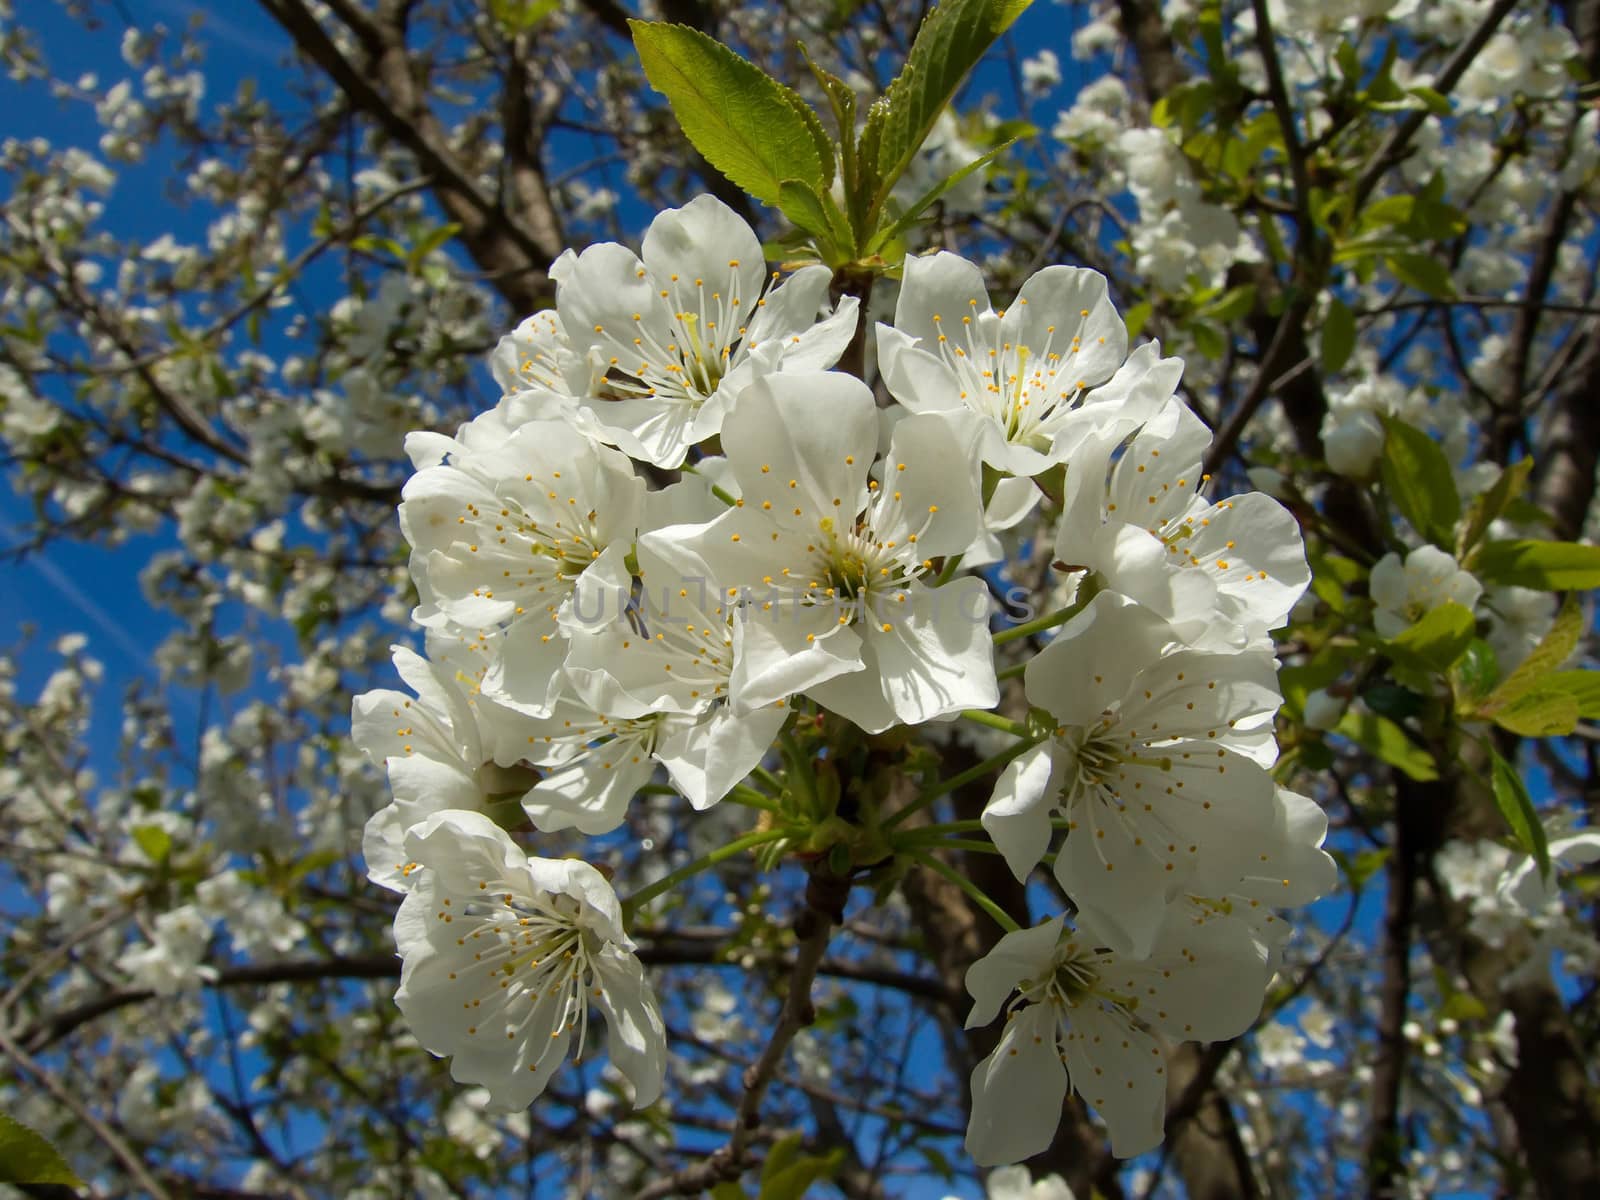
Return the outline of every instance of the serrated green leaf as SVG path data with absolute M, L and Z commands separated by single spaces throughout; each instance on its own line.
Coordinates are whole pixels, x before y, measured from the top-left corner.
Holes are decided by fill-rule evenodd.
M 1564 736 L 1573 732 L 1579 717 L 1578 699 L 1566 691 L 1540 687 L 1521 695 L 1503 706 L 1497 706 L 1490 715 L 1497 725 L 1520 736 L 1531 737 Z
M 432 252 L 445 244 L 459 232 L 462 227 L 457 223 L 448 223 L 431 230 L 416 242 L 407 255 L 408 273 L 415 274 L 425 262 Z
M 779 187 L 778 207 L 789 221 L 798 228 L 810 233 L 824 243 L 831 243 L 837 241 L 837 234 L 821 199 L 813 189 L 798 180 L 783 180 Z
M 1336 297 L 1331 299 L 1321 334 L 1321 358 L 1324 371 L 1331 374 L 1339 371 L 1349 359 L 1356 345 L 1357 331 L 1353 314 L 1345 303 Z
M 1226 352 L 1227 340 L 1223 333 L 1210 324 L 1194 323 L 1188 327 L 1197 349 L 1204 357 L 1214 360 L 1221 360 Z
M 1532 458 L 1525 458 L 1504 468 L 1490 488 L 1473 499 L 1467 508 L 1457 540 L 1457 555 L 1463 562 L 1471 550 L 1480 542 L 1491 523 L 1503 514 L 1507 506 L 1521 495 L 1533 466 Z
M 851 233 L 849 251 L 852 257 L 859 254 L 860 226 L 868 198 L 862 193 L 872 190 L 872 185 L 861 183 L 855 116 L 857 101 L 855 93 L 848 83 L 816 64 L 802 44 L 800 50 L 808 66 L 828 99 L 839 134 L 838 151 L 839 169 L 844 187 L 845 204 Z
M 1558 671 L 1544 677 L 1541 682 L 1543 687 L 1562 691 L 1573 696 L 1578 706 L 1578 717 L 1591 720 L 1600 719 L 1600 671 L 1588 670 L 1572 670 L 1568 671 Z
M 1279 672 L 1279 686 L 1287 706 L 1297 711 L 1303 709 L 1306 697 L 1314 690 L 1328 687 L 1340 679 L 1349 668 L 1350 658 L 1347 648 L 1325 647 L 1308 662 L 1285 667 Z
M 994 42 L 1030 4 L 1032 0 L 943 0 L 923 22 L 901 71 L 869 114 L 864 136 L 877 125 L 874 148 L 879 186 L 871 208 L 875 212 L 914 157 L 965 76 Z
M 1452 687 L 1460 702 L 1470 704 L 1488 694 L 1498 680 L 1498 665 L 1493 651 L 1488 642 L 1480 638 L 1475 638 L 1470 642 L 1465 651 L 1452 667 L 1450 673 Z
M 827 192 L 832 185 L 835 173 L 835 149 L 833 140 L 829 135 L 820 117 L 798 92 L 784 88 L 784 98 L 805 125 L 815 146 L 822 173 L 821 191 Z
M 1446 117 L 1452 113 L 1452 107 L 1448 98 L 1433 88 L 1427 86 L 1419 85 L 1408 89 L 1409 94 L 1421 100 L 1435 116 Z
M 1369 204 L 1361 213 L 1360 228 L 1366 230 L 1387 226 L 1399 225 L 1409 221 L 1415 208 L 1416 200 L 1415 196 L 1410 194 L 1399 194 L 1385 197 Z
M 27 1185 L 55 1185 L 80 1190 L 84 1185 L 51 1143 L 35 1131 L 4 1114 L 0 1114 L 0 1183 Z
M 975 172 L 986 167 L 1020 139 L 1014 137 L 998 145 L 937 183 L 916 199 L 894 223 L 875 236 L 868 248 L 868 253 L 875 253 L 908 231 L 932 204 Z
M 785 1136 L 774 1142 L 763 1164 L 761 1179 L 764 1183 L 783 1171 L 797 1159 L 803 1144 L 803 1134 L 796 1132 Z
M 1351 857 L 1331 848 L 1330 852 L 1342 868 L 1353 889 L 1359 891 L 1377 872 L 1383 868 L 1391 856 L 1391 850 L 1388 846 L 1365 850 Z
M 1455 294 L 1455 288 L 1447 264 L 1440 259 L 1416 252 L 1403 252 L 1388 255 L 1386 260 L 1390 269 L 1401 282 L 1428 295 L 1440 298 L 1452 298 Z
M 844 1151 L 842 1147 L 831 1151 L 825 1156 L 808 1156 L 799 1158 L 769 1177 L 764 1174 L 758 1200 L 801 1200 L 814 1183 L 831 1177 L 843 1161 Z
M 491 18 L 501 27 L 502 31 L 510 35 L 520 34 L 532 28 L 559 9 L 561 0 L 490 0 L 489 11 Z
M 1576 602 L 1570 596 L 1558 613 L 1551 627 L 1537 645 L 1517 667 L 1483 702 L 1478 710 L 1481 715 L 1493 717 L 1497 710 L 1544 686 L 1544 681 L 1570 658 L 1582 633 L 1582 617 Z
M 1430 610 L 1419 620 L 1388 642 L 1391 648 L 1439 672 L 1445 672 L 1461 656 L 1473 639 L 1475 628 L 1475 620 L 1470 609 L 1453 601 L 1446 602 Z
M 1460 504 L 1450 464 L 1440 446 L 1424 432 L 1398 419 L 1383 414 L 1382 419 L 1386 434 L 1380 466 L 1383 481 L 1389 496 L 1401 513 L 1416 530 L 1434 544 L 1447 549 L 1453 545 L 1455 525 L 1460 515 Z
M 1364 576 L 1365 570 L 1353 560 L 1336 554 L 1314 554 L 1312 560 L 1312 592 L 1335 613 L 1343 613 L 1348 605 L 1350 585 Z
M 916 1148 L 930 1169 L 947 1182 L 953 1180 L 955 1172 L 950 1160 L 936 1146 L 924 1145 L 918 1145 Z
M 796 107 L 805 103 L 798 95 L 731 50 L 700 31 L 680 25 L 632 20 L 628 22 L 646 75 L 653 88 L 665 96 L 686 136 L 712 166 L 756 199 L 770 205 L 778 204 L 781 182 L 791 178 L 822 192 L 827 186 L 814 126 Z
M 1413 743 L 1399 726 L 1378 714 L 1352 710 L 1347 712 L 1335 728 L 1335 732 L 1353 741 L 1415 781 L 1426 782 L 1438 779 L 1438 771 L 1432 756 L 1425 750 Z
M 135 826 L 132 832 L 132 837 L 140 849 L 151 862 L 159 864 L 165 861 L 170 854 L 173 842 L 169 833 L 159 826 Z
M 1490 1016 L 1487 1006 L 1469 992 L 1458 991 L 1450 994 L 1439 1009 L 1440 1019 L 1449 1019 L 1460 1022 L 1484 1020 Z
M 1153 313 L 1153 305 L 1148 301 L 1142 301 L 1127 310 L 1125 317 L 1125 321 L 1130 341 L 1138 337 Z
M 1550 591 L 1587 590 L 1600 587 L 1600 546 L 1590 544 L 1529 539 L 1482 542 L 1470 563 L 1470 569 L 1487 583 L 1517 586 Z
M 1482 744 L 1491 759 L 1491 785 L 1496 804 L 1518 844 L 1535 858 L 1543 878 L 1548 878 L 1550 869 L 1547 841 L 1543 827 L 1520 775 L 1486 741 Z
M 1422 693 L 1408 686 L 1380 683 L 1366 688 L 1361 694 L 1363 700 L 1372 711 L 1397 722 L 1419 715 L 1424 709 L 1426 701 Z M 1424 674 L 1418 680 L 1418 686 L 1425 689 L 1428 685 L 1428 677 Z
M 1233 322 L 1247 315 L 1255 307 L 1256 289 L 1252 283 L 1228 289 L 1202 306 L 1198 311 L 1197 315 L 1206 319 L 1225 324 Z

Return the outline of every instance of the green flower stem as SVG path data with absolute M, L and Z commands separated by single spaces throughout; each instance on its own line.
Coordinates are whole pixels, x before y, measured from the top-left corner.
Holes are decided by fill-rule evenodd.
M 1062 625 L 1083 610 L 1101 589 L 1096 577 L 1090 575 L 1081 582 L 1072 603 L 1061 610 L 1036 619 L 992 634 L 993 645 L 998 646 Z
M 955 833 L 964 833 L 981 831 L 983 827 L 981 821 L 974 819 L 941 823 L 918 827 L 914 830 L 908 831 L 902 836 L 906 838 Z
M 1025 623 L 992 634 L 993 645 L 999 646 L 1045 631 L 1063 624 L 1074 616 L 1078 610 L 1076 606 L 1069 607 Z
M 1027 725 L 983 710 L 963 710 L 959 715 L 963 719 L 1008 733 L 1021 738 L 1030 738 L 1032 734 Z
M 1004 681 L 1021 676 L 1025 672 L 1028 662 L 1021 662 L 1005 668 L 997 672 L 997 681 Z
M 808 815 L 815 816 L 817 810 L 815 782 L 811 761 L 801 748 L 791 732 L 787 729 L 779 734 L 778 744 L 786 766 L 786 775 L 790 788 L 800 802 L 802 810 Z
M 624 921 L 630 920 L 640 907 L 673 888 L 680 883 L 707 869 L 757 846 L 791 836 L 792 830 L 786 829 L 760 830 L 737 839 L 684 866 L 634 893 L 622 903 Z
M 883 823 L 882 828 L 887 833 L 914 813 L 928 806 L 947 793 L 1003 768 L 1013 760 L 1038 744 L 1038 739 L 1025 736 L 1017 744 L 971 768 L 941 781 L 924 790 L 915 800 L 888 816 Z M 933 828 L 952 828 L 952 826 L 937 826 Z M 981 828 L 978 823 L 972 822 L 976 827 Z
M 957 554 L 946 558 L 941 570 L 934 583 L 935 587 L 942 586 L 950 580 L 959 568 L 963 555 Z
M 931 838 L 914 837 L 922 831 L 908 831 L 906 836 L 907 840 L 903 845 L 905 850 L 914 854 L 943 849 L 964 851 L 997 855 L 1002 853 L 992 842 L 969 839 L 935 837 Z
M 924 853 L 913 851 L 909 856 L 915 862 L 936 872 L 959 888 L 1003 928 L 1008 932 L 1017 932 L 1020 928 L 1016 921 L 972 882 L 948 865 Z
M 744 784 L 738 784 L 726 796 L 729 801 L 767 812 L 776 813 L 781 811 L 777 801 Z
M 763 785 L 772 796 L 781 796 L 785 789 L 785 783 L 763 766 L 757 765 L 750 774 Z
M 708 479 L 705 481 L 715 497 L 729 507 L 735 507 L 739 504 L 736 498 Z M 702 475 L 693 465 L 685 464 L 680 468 L 684 473 Z

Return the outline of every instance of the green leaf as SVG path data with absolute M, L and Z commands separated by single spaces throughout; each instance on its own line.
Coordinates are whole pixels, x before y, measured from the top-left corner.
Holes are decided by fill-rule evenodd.
M 32 1185 L 56 1185 L 80 1190 L 84 1185 L 51 1143 L 32 1129 L 0 1113 L 0 1183 Z
M 1570 596 L 1545 635 L 1529 654 L 1480 706 L 1479 713 L 1492 717 L 1498 709 L 1543 686 L 1546 679 L 1570 658 L 1582 633 L 1582 617 L 1576 602 Z
M 1431 296 L 1449 299 L 1455 295 L 1454 285 L 1447 266 L 1443 260 L 1424 254 L 1413 252 L 1388 254 L 1386 260 L 1390 269 L 1401 282 Z
M 1475 620 L 1470 609 L 1453 601 L 1448 601 L 1426 613 L 1421 619 L 1390 640 L 1390 647 L 1436 671 L 1444 672 L 1461 657 L 1474 637 Z
M 1399 194 L 1385 197 L 1370 204 L 1362 211 L 1359 226 L 1363 230 L 1402 224 L 1410 220 L 1415 208 L 1416 200 L 1415 196 L 1410 194 Z
M 1493 651 L 1488 642 L 1480 638 L 1474 638 L 1469 644 L 1461 657 L 1452 666 L 1450 674 L 1452 688 L 1460 701 L 1469 704 L 1487 695 L 1494 686 L 1498 678 L 1498 665 Z
M 1408 89 L 1409 94 L 1421 100 L 1435 116 L 1448 117 L 1452 111 L 1451 103 L 1447 97 L 1431 87 L 1419 85 Z
M 1363 700 L 1372 711 L 1398 722 L 1417 716 L 1423 711 L 1426 703 L 1424 695 L 1408 686 L 1379 683 L 1366 688 L 1361 694 Z M 1427 680 L 1424 676 L 1419 682 L 1419 686 L 1426 688 Z
M 504 33 L 513 36 L 531 29 L 559 8 L 562 0 L 490 0 L 489 11 L 492 18 Z
M 943 0 L 923 22 L 901 71 L 869 113 L 863 136 L 863 151 L 869 138 L 873 141 L 878 179 L 877 193 L 872 206 L 875 211 L 916 154 L 963 79 L 993 43 L 1029 5 L 1032 0 Z
M 1365 576 L 1366 570 L 1354 560 L 1337 554 L 1317 554 L 1314 550 L 1311 557 L 1312 575 L 1311 590 L 1335 614 L 1343 614 L 1349 606 L 1351 585 Z
M 431 230 L 416 242 L 406 256 L 408 273 L 417 274 L 432 252 L 445 244 L 459 232 L 462 227 L 457 223 L 447 223 Z
M 861 183 L 856 138 L 855 116 L 857 100 L 854 91 L 848 83 L 816 64 L 801 43 L 800 50 L 823 92 L 827 96 L 839 132 L 838 155 L 852 235 L 848 249 L 852 258 L 859 253 L 860 219 L 865 210 L 866 197 L 862 195 L 867 186 Z
M 1330 302 L 1321 337 L 1321 356 L 1323 369 L 1327 373 L 1334 373 L 1340 370 L 1349 359 L 1356 345 L 1357 331 L 1353 314 L 1346 304 L 1334 297 Z
M 132 837 L 143 853 L 154 863 L 158 864 L 163 862 L 168 858 L 173 844 L 170 834 L 158 826 L 136 826 L 132 832 Z
M 797 227 L 812 234 L 824 243 L 835 243 L 840 239 L 821 197 L 811 188 L 798 180 L 783 180 L 779 187 L 778 206 L 785 216 Z
M 955 1173 L 954 1168 L 950 1161 L 937 1147 L 929 1145 L 919 1145 L 915 1147 L 931 1170 L 943 1179 L 948 1182 L 954 1179 Z
M 1460 515 L 1460 503 L 1449 462 L 1440 446 L 1424 432 L 1385 414 L 1382 419 L 1386 433 L 1381 469 L 1384 485 L 1395 505 L 1415 529 L 1435 545 L 1448 549 L 1454 542 L 1454 527 Z
M 1189 331 L 1199 352 L 1205 357 L 1212 360 L 1219 360 L 1224 357 L 1228 343 L 1224 335 L 1213 325 L 1202 323 L 1194 323 L 1189 326 Z
M 1490 756 L 1492 771 L 1492 790 L 1496 804 L 1518 844 L 1537 860 L 1542 878 L 1549 878 L 1550 864 L 1545 833 L 1531 799 L 1518 772 L 1485 741 L 1482 745 Z
M 1436 780 L 1439 776 L 1432 756 L 1409 739 L 1401 728 L 1393 722 L 1374 713 L 1353 710 L 1346 712 L 1334 731 L 1355 742 L 1412 779 L 1421 782 Z
M 827 192 L 833 183 L 835 171 L 835 154 L 834 143 L 818 115 L 798 92 L 784 87 L 784 98 L 805 124 L 815 146 L 822 172 L 821 191 Z
M 1457 540 L 1457 555 L 1462 561 L 1483 537 L 1489 525 L 1502 514 L 1510 503 L 1521 495 L 1533 465 L 1532 458 L 1525 458 L 1504 468 L 1490 488 L 1473 499 L 1467 509 Z
M 1342 868 L 1353 890 L 1359 891 L 1377 872 L 1383 868 L 1391 856 L 1392 851 L 1388 846 L 1364 850 L 1353 857 L 1348 857 L 1340 851 L 1330 848 L 1330 852 Z
M 747 1195 L 736 1182 L 724 1181 L 713 1186 L 710 1190 L 711 1200 L 748 1200 Z
M 1197 312 L 1197 316 L 1213 321 L 1226 324 L 1237 320 L 1248 314 L 1255 305 L 1256 289 L 1253 284 L 1245 284 L 1227 290 L 1203 305 Z
M 1150 318 L 1153 312 L 1153 305 L 1148 301 L 1142 301 L 1127 310 L 1125 314 L 1125 321 L 1130 342 L 1138 336 Z
M 797 1159 L 770 1177 L 764 1172 L 758 1200 L 801 1200 L 813 1183 L 830 1178 L 843 1161 L 845 1150 L 841 1147 L 831 1151 L 825 1156 L 808 1156 Z
M 1468 567 L 1486 583 L 1519 586 L 1546 591 L 1587 590 L 1600 587 L 1600 546 L 1581 543 L 1522 539 L 1483 542 Z
M 650 85 L 667 98 L 684 133 L 710 164 L 750 195 L 768 205 L 778 204 L 782 181 L 794 179 L 818 192 L 825 190 L 832 173 L 824 171 L 816 137 L 820 124 L 813 112 L 809 121 L 799 111 L 804 102 L 798 95 L 731 50 L 697 30 L 674 24 L 629 20 L 635 44 Z
M 1579 717 L 1591 720 L 1600 719 L 1600 671 L 1588 670 L 1555 671 L 1541 681 L 1544 688 L 1559 690 L 1573 696 L 1577 704 Z
M 761 1174 L 761 1181 L 765 1183 L 784 1170 L 798 1158 L 803 1144 L 803 1135 L 796 1131 L 774 1142 L 765 1160 Z
M 1564 736 L 1573 732 L 1579 717 L 1579 704 L 1577 698 L 1566 691 L 1541 687 L 1523 694 L 1505 705 L 1496 707 L 1491 716 L 1497 725 L 1520 736 L 1532 737 Z
M 876 235 L 867 249 L 869 253 L 875 253 L 908 231 L 931 205 L 973 173 L 986 167 L 1017 142 L 1021 137 L 1013 137 L 980 156 L 937 183 L 916 199 L 894 223 Z

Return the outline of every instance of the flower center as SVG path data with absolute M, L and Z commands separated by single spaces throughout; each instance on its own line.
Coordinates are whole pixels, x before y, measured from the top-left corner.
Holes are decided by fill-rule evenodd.
M 1053 419 L 1069 410 L 1089 384 L 1067 370 L 1068 360 L 1078 353 L 1090 310 L 1080 310 L 1076 334 L 1068 334 L 1054 325 L 1047 326 L 1045 343 L 1040 349 L 1001 340 L 999 320 L 1005 313 L 978 312 L 976 299 L 968 301 L 973 312 L 960 318 L 959 324 L 934 313 L 939 358 L 958 377 L 960 399 L 970 408 L 994 420 L 1005 431 L 1006 441 L 1044 452 L 1051 444 Z

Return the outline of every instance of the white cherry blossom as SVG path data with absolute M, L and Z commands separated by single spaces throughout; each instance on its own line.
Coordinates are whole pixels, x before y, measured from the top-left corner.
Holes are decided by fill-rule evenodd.
M 395 935 L 403 961 L 397 1002 L 419 1041 L 435 1055 L 451 1057 L 453 1078 L 488 1089 L 494 1111 L 525 1109 L 542 1091 L 576 1039 L 579 1058 L 586 1049 L 590 1003 L 605 1014 L 610 1061 L 633 1086 L 636 1107 L 652 1103 L 660 1093 L 665 1067 L 665 1035 L 656 1000 L 623 927 L 620 905 L 604 876 L 584 862 L 529 857 L 487 816 L 445 810 L 411 829 L 404 840 L 413 885 L 395 918 Z
M 1448 602 L 1454 602 L 1472 609 L 1482 592 L 1482 585 L 1474 576 L 1459 567 L 1453 556 L 1438 547 L 1426 544 L 1409 552 L 1403 560 L 1395 553 L 1386 554 L 1372 569 L 1369 582 L 1370 593 L 1375 605 L 1373 620 L 1377 633 L 1386 638 L 1396 637 L 1428 612 Z
M 604 833 L 620 824 L 629 801 L 661 765 L 696 810 L 712 806 L 760 762 L 789 714 L 781 700 L 750 713 L 736 712 L 728 699 L 734 660 L 734 636 L 728 608 L 706 567 L 675 542 L 651 533 L 640 539 L 635 555 L 639 575 L 631 576 L 616 547 L 606 553 L 581 583 L 570 616 L 571 647 L 566 664 L 567 687 L 547 719 L 530 723 L 522 744 L 506 747 L 507 754 L 547 769 L 545 775 L 522 800 L 537 828 L 547 831 L 575 827 L 585 834 Z M 580 624 L 586 617 L 598 619 L 592 627 Z
M 617 243 L 596 244 L 583 251 L 558 280 L 557 311 L 566 342 L 591 362 L 595 384 L 580 400 L 598 436 L 638 459 L 666 468 L 682 464 L 690 448 L 715 436 L 738 394 L 753 379 L 766 372 L 822 369 L 834 365 L 855 332 L 858 302 L 846 296 L 825 316 L 831 272 L 823 266 L 803 267 L 779 284 L 777 272 L 768 278 L 760 241 L 740 217 L 715 197 L 704 195 L 658 215 L 647 230 L 639 257 Z M 538 372 L 546 380 L 565 372 L 565 361 L 555 353 L 552 372 Z
M 1219 653 L 1178 646 L 1172 627 L 1154 613 L 1115 593 L 1099 593 L 1025 669 L 1028 699 L 1050 716 L 1051 736 L 1007 766 L 982 816 L 983 825 L 1019 880 L 1024 878 L 1050 847 L 1053 814 L 1065 818 L 1069 831 L 1054 860 L 1056 879 L 1115 948 L 1138 956 L 1147 952 L 1169 904 L 1185 890 L 1206 893 L 1228 889 L 1273 848 L 1275 786 L 1266 768 L 1277 756 L 1269 723 L 1280 702 L 1271 650 Z
M 1027 279 L 1010 309 L 992 310 L 980 268 L 949 251 L 930 256 L 908 258 L 893 327 L 877 325 L 877 350 L 884 381 L 897 400 L 914 412 L 945 412 L 969 430 L 984 461 L 1011 475 L 1035 476 L 1065 456 L 1058 443 L 1076 428 L 1116 415 L 1116 405 L 1096 406 L 1091 389 L 1109 381 L 1126 356 L 1127 330 L 1108 297 L 1106 279 L 1091 269 L 1051 266 Z
M 1185 642 L 1215 644 L 1241 631 L 1277 628 L 1311 580 L 1297 521 L 1279 502 L 1257 491 L 1214 502 L 1199 494 L 1207 479 L 1200 464 L 1211 433 L 1183 402 L 1170 397 L 1124 447 L 1124 433 L 1114 426 L 1089 434 L 1072 455 L 1064 486 L 1064 508 L 1055 547 L 1057 559 L 1095 571 L 1111 589 L 1133 598 L 1172 622 Z
M 1161 1140 L 1166 1097 L 1166 1072 L 1162 1048 L 1147 1027 L 1176 1040 L 1221 1040 L 1241 1034 L 1257 1016 L 1270 974 L 1265 954 L 1244 925 L 1216 913 L 1176 912 L 1160 928 L 1147 959 L 1133 960 L 1106 948 L 1093 930 L 1066 928 L 1061 917 L 1005 936 L 967 971 L 966 987 L 975 1000 L 965 1027 L 987 1026 L 1005 1009 L 1008 1021 L 997 1048 L 973 1070 L 971 1081 L 973 1103 L 965 1147 L 979 1165 L 1013 1164 L 1045 1149 L 1054 1138 L 1069 1086 L 1096 1110 L 1110 1132 L 1113 1154 L 1126 1158 L 1154 1148 Z
M 437 632 L 428 639 L 428 659 L 403 646 L 392 647 L 395 669 L 416 696 L 382 688 L 357 695 L 352 703 L 352 738 L 372 762 L 386 768 L 394 800 L 369 818 L 362 838 L 369 880 L 395 891 L 405 891 L 403 842 L 407 830 L 430 815 L 446 809 L 480 811 L 500 795 L 525 793 L 536 781 L 529 771 L 498 767 L 493 760 L 498 742 L 516 743 L 518 727 L 529 721 L 520 714 L 494 706 L 478 695 L 478 678 L 468 672 L 472 643 L 452 642 L 447 633 Z M 490 709 L 488 722 L 479 717 Z
M 872 733 L 900 722 L 913 724 L 997 701 L 986 584 L 976 578 L 957 579 L 937 589 L 924 582 L 939 559 L 966 549 L 978 531 L 981 511 L 975 472 L 950 425 L 937 415 L 907 417 L 894 426 L 888 455 L 872 478 L 879 420 L 870 390 L 854 377 L 828 373 L 770 375 L 750 387 L 724 428 L 723 444 L 741 492 L 740 504 L 707 526 L 661 530 L 660 537 L 680 540 L 706 564 L 726 595 L 739 596 L 730 695 L 740 710 L 758 709 L 802 692 Z
M 427 628 L 451 625 L 470 630 L 502 628 L 507 634 L 484 685 L 532 715 L 549 712 L 567 647 L 559 619 L 576 580 L 613 541 L 632 541 L 638 522 L 645 487 L 624 455 L 592 442 L 565 422 L 537 420 L 524 424 L 495 444 L 453 452 L 447 462 L 421 470 L 406 483 L 400 508 L 401 527 L 412 547 L 411 569 L 421 600 L 412 617 Z

